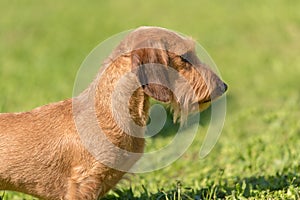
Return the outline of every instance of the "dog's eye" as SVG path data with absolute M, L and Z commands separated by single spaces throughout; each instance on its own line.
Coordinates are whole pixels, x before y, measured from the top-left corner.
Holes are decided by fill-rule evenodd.
M 180 57 L 183 62 L 189 62 L 188 55 L 186 52 L 184 55 L 183 53 Z
M 191 63 L 190 56 L 189 58 L 189 53 L 188 52 L 186 53 L 181 55 L 180 57 L 183 62 Z
M 189 51 L 185 53 L 180 56 L 180 57 L 183 63 L 184 62 L 194 65 L 199 64 L 201 64 L 201 62 L 198 58 L 196 54 L 193 52 Z

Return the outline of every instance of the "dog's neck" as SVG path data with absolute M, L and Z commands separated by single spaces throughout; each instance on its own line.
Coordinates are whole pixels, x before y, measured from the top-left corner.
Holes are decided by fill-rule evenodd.
M 148 117 L 149 101 L 149 97 L 144 92 L 142 88 L 138 86 L 138 81 L 134 74 L 131 73 L 130 67 L 124 65 L 123 63 L 130 64 L 130 58 L 123 58 L 119 61 L 117 60 L 105 69 L 97 79 L 91 84 L 89 88 L 78 97 L 84 99 L 81 104 L 86 109 L 92 111 L 91 114 L 96 114 L 99 125 L 105 134 L 113 129 L 114 137 L 126 137 L 133 139 L 132 135 L 137 140 L 143 141 L 143 138 Z M 132 149 L 132 151 L 141 151 L 139 147 L 138 150 Z M 140 141 L 140 145 L 136 146 L 143 146 Z M 128 59 L 125 63 L 124 59 Z
M 104 70 L 100 77 L 98 77 L 96 93 L 95 98 L 95 103 L 96 107 L 100 114 L 101 110 L 105 110 L 112 114 L 115 119 L 112 121 L 116 120 L 126 122 L 133 120 L 137 125 L 141 126 L 145 126 L 147 121 L 149 98 L 144 92 L 135 74 L 131 72 L 131 67 L 129 67 L 131 59 L 128 57 L 123 57 L 120 59 L 115 61 L 108 67 Z

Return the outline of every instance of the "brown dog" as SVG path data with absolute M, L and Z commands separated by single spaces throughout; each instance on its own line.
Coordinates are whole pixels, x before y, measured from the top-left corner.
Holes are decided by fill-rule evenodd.
M 83 144 L 78 132 L 78 123 L 85 127 L 84 130 L 94 131 L 90 127 L 90 119 L 87 114 L 89 109 L 90 101 L 94 103 L 97 122 L 103 133 L 113 145 L 130 152 L 142 153 L 144 148 L 143 129 L 131 130 L 131 126 L 127 126 L 132 119 L 140 128 L 145 126 L 147 121 L 149 105 L 149 97 L 171 104 L 177 118 L 179 114 L 202 110 L 208 107 L 211 101 L 220 96 L 226 91 L 227 87 L 216 74 L 199 61 L 195 53 L 194 42 L 166 29 L 153 27 L 142 27 L 127 35 L 125 38 L 104 63 L 102 74 L 84 91 L 78 97 L 43 106 L 28 112 L 18 113 L 5 113 L 0 115 L 0 189 L 24 192 L 46 200 L 94 200 L 102 196 L 117 183 L 138 158 L 127 161 L 120 159 L 120 155 L 105 145 L 99 145 L 103 158 L 103 162 L 94 156 Z M 179 77 L 174 76 L 170 77 L 166 69 L 169 67 L 174 70 L 188 82 L 189 87 L 181 82 Z M 131 73 L 136 76 L 128 76 L 119 86 L 123 88 L 122 93 L 113 93 L 119 81 L 127 73 Z M 119 166 L 126 166 L 121 170 L 103 164 L 105 159 L 110 159 L 111 164 L 117 161 Z M 124 94 L 131 94 L 129 101 L 124 101 Z M 148 81 L 154 77 L 161 83 L 159 84 Z M 133 92 L 130 85 L 141 84 Z M 159 64 L 166 67 L 160 67 L 156 72 L 154 64 Z M 118 102 L 112 109 L 112 97 Z M 134 131 L 137 137 L 131 135 L 126 132 Z M 123 113 L 129 111 L 130 117 Z M 124 127 L 117 125 L 121 121 Z M 115 113 L 117 113 L 118 123 L 116 121 Z M 75 100 L 77 107 L 73 108 Z M 177 96 L 173 95 L 176 89 Z M 150 67 L 144 68 L 148 63 Z

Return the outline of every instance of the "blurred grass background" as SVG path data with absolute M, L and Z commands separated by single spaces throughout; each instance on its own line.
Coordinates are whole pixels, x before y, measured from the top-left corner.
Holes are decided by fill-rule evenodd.
M 277 0 L 229 1 L 180 1 L 170 0 L 136 1 L 132 0 L 122 1 L 77 1 L 65 0 L 59 1 L 11 0 L 0 0 L 0 112 L 16 112 L 29 110 L 37 106 L 71 97 L 76 73 L 85 57 L 96 45 L 114 34 L 143 25 L 160 26 L 178 31 L 193 37 L 207 50 L 217 65 L 225 81 L 229 86 L 227 98 L 227 115 L 223 132 L 216 146 L 206 159 L 200 160 L 198 156 L 201 138 L 197 139 L 183 157 L 172 165 L 159 171 L 131 176 L 129 181 L 123 181 L 115 192 L 111 192 L 106 198 L 134 199 L 138 198 L 145 199 L 170 197 L 178 189 L 177 180 L 189 188 L 185 194 L 193 199 L 206 198 L 288 198 L 295 199 L 299 198 L 300 142 L 300 22 L 300 1 L 294 0 L 281 1 Z M 148 142 L 148 149 L 165 143 L 166 138 L 158 137 Z M 6 192 L 3 199 L 21 199 L 23 195 Z

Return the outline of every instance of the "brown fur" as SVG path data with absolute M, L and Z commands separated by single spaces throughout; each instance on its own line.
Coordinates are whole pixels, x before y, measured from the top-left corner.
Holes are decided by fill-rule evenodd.
M 129 92 L 126 88 L 139 82 L 143 85 L 136 90 L 132 95 L 129 102 L 122 102 L 122 95 L 119 96 L 120 105 L 116 110 L 118 116 L 126 126 L 128 119 L 122 115 L 124 108 L 128 108 L 133 121 L 140 126 L 145 126 L 147 121 L 149 105 L 149 97 L 171 104 L 176 118 L 183 109 L 189 110 L 200 110 L 205 109 L 209 104 L 210 100 L 222 95 L 226 91 L 226 86 L 212 71 L 199 61 L 195 54 L 194 43 L 191 39 L 184 38 L 168 30 L 154 27 L 142 27 L 129 34 L 114 51 L 104 64 L 105 69 L 99 77 L 82 93 L 76 98 L 81 106 L 76 110 L 71 109 L 75 99 L 69 99 L 40 107 L 28 112 L 18 113 L 5 113 L 0 115 L 0 190 L 13 190 L 27 193 L 46 200 L 94 200 L 102 196 L 120 180 L 125 172 L 119 171 L 106 166 L 97 160 L 83 145 L 77 132 L 73 116 L 83 114 L 89 109 L 87 106 L 90 99 L 94 99 L 98 123 L 106 136 L 114 145 L 131 152 L 143 152 L 144 146 L 144 139 L 128 135 L 116 123 L 111 108 L 111 99 L 118 80 L 126 73 L 134 72 L 137 76 L 127 80 L 122 86 L 125 92 Z M 180 84 L 180 80 L 175 80 L 166 73 L 164 69 L 158 73 L 154 71 L 145 72 L 139 65 L 156 63 L 172 67 L 188 80 L 194 91 L 187 91 L 187 87 Z M 162 83 L 173 85 L 179 95 L 176 98 L 170 89 L 158 84 L 142 84 L 153 76 L 158 77 Z M 81 121 L 88 129 L 89 123 L 89 118 L 85 118 Z M 133 160 L 126 164 L 128 170 L 137 160 Z M 143 131 L 136 133 L 142 137 Z M 109 157 L 113 157 L 118 155 L 110 155 L 108 150 Z

